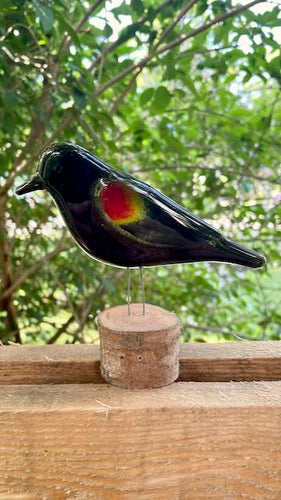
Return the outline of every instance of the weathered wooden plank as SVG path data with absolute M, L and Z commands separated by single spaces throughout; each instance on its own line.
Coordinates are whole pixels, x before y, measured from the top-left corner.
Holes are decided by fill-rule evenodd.
M 229 381 L 281 380 L 281 341 L 254 341 L 252 342 L 220 343 L 216 344 L 188 343 L 181 346 L 180 367 L 180 375 L 179 380 L 186 381 L 218 382 Z
M 35 498 L 56 499 L 71 498 L 159 500 L 189 499 L 198 500 L 205 498 L 213 500 L 228 499 L 279 500 L 281 489 L 281 382 L 203 383 L 192 383 L 179 382 L 165 388 L 135 391 L 100 384 L 21 386 L 0 386 L 0 471 L 0 498 Z
M 91 382 L 96 383 L 103 383 L 100 373 L 99 346 L 82 344 L 80 345 L 60 345 L 56 346 L 52 345 L 40 346 L 4 346 L 0 347 L 0 385 L 7 384 L 40 384 L 87 383 Z
M 190 343 L 181 345 L 180 364 L 180 381 L 228 381 L 281 380 L 281 342 L 275 342 L 253 342 L 206 344 L 194 344 Z M 64 345 L 62 346 L 46 346 L 38 347 L 30 346 L 18 347 L 8 346 L 0 347 L 0 385 L 7 384 L 89 383 L 103 383 L 100 373 L 99 364 L 99 345 Z

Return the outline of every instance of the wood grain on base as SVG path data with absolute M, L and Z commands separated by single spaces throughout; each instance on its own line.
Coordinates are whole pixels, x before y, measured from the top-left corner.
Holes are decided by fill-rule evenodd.
M 192 383 L 180 382 L 164 388 L 134 391 L 106 385 L 0 386 L 0 469 L 0 498 L 80 499 L 173 500 L 179 499 L 198 500 L 202 499 L 223 500 L 247 499 L 280 500 L 281 484 L 281 382 L 207 383 Z
M 248 342 L 211 344 L 189 343 L 180 346 L 180 370 L 179 381 L 212 381 L 216 382 L 223 381 L 281 380 L 281 342 Z M 100 357 L 98 345 L 68 345 L 56 346 L 51 345 L 42 347 L 24 346 L 6 346 L 0 347 L 0 384 L 42 384 L 55 383 L 59 384 L 103 383 L 100 373 Z

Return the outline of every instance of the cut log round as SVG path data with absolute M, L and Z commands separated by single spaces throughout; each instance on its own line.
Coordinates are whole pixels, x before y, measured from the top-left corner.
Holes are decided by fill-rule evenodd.
M 131 315 L 128 314 L 128 308 L 124 305 L 111 308 L 100 313 L 98 319 L 100 338 L 101 360 L 101 373 L 104 379 L 111 384 L 123 387 L 140 389 L 166 386 L 177 379 L 179 372 L 179 350 L 180 322 L 176 315 L 159 307 L 148 304 L 145 305 L 145 314 L 142 313 L 142 304 L 131 304 Z

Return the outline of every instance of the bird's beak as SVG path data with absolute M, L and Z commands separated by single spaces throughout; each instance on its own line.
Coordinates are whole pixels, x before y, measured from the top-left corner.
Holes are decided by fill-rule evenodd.
M 40 190 L 44 189 L 43 183 L 38 173 L 37 173 L 31 177 L 26 183 L 16 189 L 16 194 L 19 195 L 25 194 L 33 191 Z

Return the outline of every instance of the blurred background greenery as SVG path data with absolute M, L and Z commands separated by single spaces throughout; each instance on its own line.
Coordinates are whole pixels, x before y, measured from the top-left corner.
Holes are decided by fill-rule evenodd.
M 153 185 L 237 241 L 266 255 L 268 262 L 266 269 L 254 271 L 231 265 L 202 263 L 145 269 L 146 301 L 177 312 L 183 322 L 183 340 L 209 342 L 248 338 L 263 340 L 281 338 L 280 202 L 281 198 L 280 176 L 281 116 L 280 93 L 280 13 L 277 2 L 218 0 L 211 1 L 147 0 L 80 1 L 76 0 L 1 0 L 0 27 L 0 109 L 2 125 L 0 151 L 0 246 L 1 268 L 0 306 L 0 337 L 3 342 L 12 341 L 35 344 L 97 341 L 95 315 L 100 310 L 126 301 L 126 271 L 99 264 L 81 253 L 65 230 L 57 209 L 48 196 L 40 192 L 17 199 L 13 191 L 35 170 L 40 151 L 51 142 L 72 141 L 88 149 L 116 168 L 128 172 Z M 139 300 L 138 274 L 133 275 L 133 300 Z

